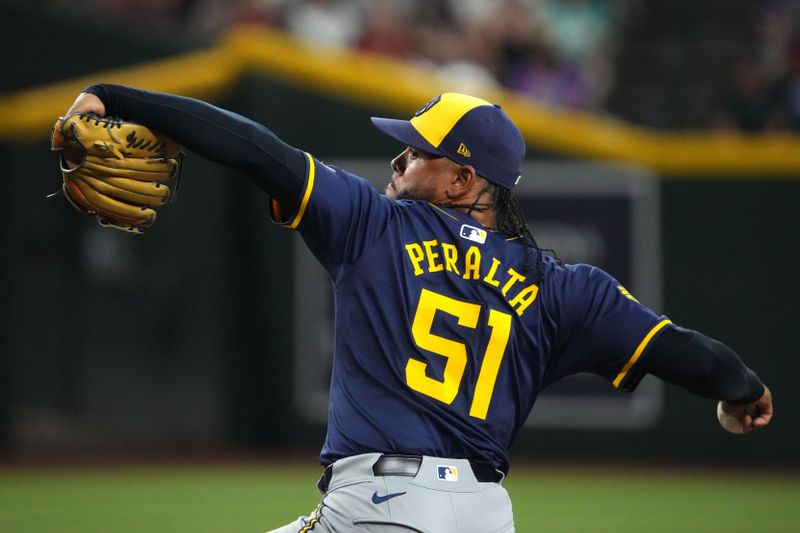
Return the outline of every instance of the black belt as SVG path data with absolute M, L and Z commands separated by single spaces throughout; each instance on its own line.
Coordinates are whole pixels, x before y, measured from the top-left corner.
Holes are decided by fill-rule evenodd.
M 413 455 L 383 454 L 373 466 L 373 475 L 378 476 L 405 476 L 412 477 L 417 475 L 422 462 L 422 457 Z M 503 478 L 502 472 L 487 464 L 469 461 L 473 474 L 478 482 L 500 482 Z M 333 465 L 328 465 L 318 484 L 319 490 L 326 493 L 333 475 Z

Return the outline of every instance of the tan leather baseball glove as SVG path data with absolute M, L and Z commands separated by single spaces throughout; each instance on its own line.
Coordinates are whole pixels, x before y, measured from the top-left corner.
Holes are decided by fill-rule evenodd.
M 142 125 L 114 118 L 104 117 L 88 113 L 75 113 L 56 121 L 51 137 L 51 149 L 60 153 L 60 167 L 63 178 L 62 189 L 69 202 L 79 211 L 96 218 L 101 225 L 139 234 L 156 221 L 156 208 L 169 201 L 171 190 L 164 182 L 180 176 L 183 155 L 181 147 L 169 138 Z

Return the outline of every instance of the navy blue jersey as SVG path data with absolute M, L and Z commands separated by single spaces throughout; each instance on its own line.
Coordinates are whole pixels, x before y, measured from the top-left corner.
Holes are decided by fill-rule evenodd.
M 549 258 L 543 258 L 543 275 L 539 281 L 533 268 L 535 251 L 509 235 L 489 231 L 467 215 L 420 201 L 393 200 L 378 193 L 368 182 L 341 169 L 330 168 L 309 156 L 305 190 L 300 203 L 289 216 L 282 216 L 273 204 L 273 217 L 287 227 L 296 228 L 332 279 L 335 298 L 335 342 L 327 437 L 320 457 L 323 465 L 351 455 L 372 452 L 419 454 L 484 461 L 506 470 L 510 445 L 543 388 L 562 377 L 579 372 L 592 372 L 609 380 L 614 386 L 625 388 L 625 378 L 648 343 L 669 321 L 638 303 L 618 282 L 598 268 L 586 265 L 560 266 Z

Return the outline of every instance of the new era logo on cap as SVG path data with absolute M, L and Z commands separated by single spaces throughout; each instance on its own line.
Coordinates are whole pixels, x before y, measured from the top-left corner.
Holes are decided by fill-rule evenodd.
M 471 157 L 471 153 L 464 143 L 460 143 L 457 150 L 457 153 L 462 155 L 466 157 Z

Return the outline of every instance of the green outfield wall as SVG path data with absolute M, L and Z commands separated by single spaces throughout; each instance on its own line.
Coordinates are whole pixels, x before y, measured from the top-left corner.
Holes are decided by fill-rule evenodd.
M 0 163 L 4 169 L 6 193 L 0 200 L 0 222 L 2 301 L 0 308 L 0 445 L 11 454 L 40 450 L 242 448 L 316 447 L 322 443 L 324 427 L 301 422 L 292 408 L 293 332 L 292 301 L 294 247 L 303 245 L 296 236 L 269 223 L 264 193 L 235 173 L 189 154 L 177 204 L 164 207 L 154 228 L 141 238 L 101 229 L 72 210 L 60 197 L 45 199 L 61 185 L 54 155 L 49 152 L 46 124 L 76 87 L 108 78 L 90 73 L 115 66 L 123 57 L 135 62 L 159 56 L 159 52 L 106 35 L 115 57 L 84 55 L 98 67 L 81 72 L 87 76 L 52 87 L 30 63 L 32 85 L 7 84 L 0 96 L 0 114 L 5 120 L 36 101 L 44 106 L 20 136 L 4 136 L 0 142 Z M 691 133 L 683 146 L 677 133 L 667 139 L 636 130 L 608 130 L 606 121 L 586 124 L 592 135 L 575 142 L 585 148 L 576 150 L 560 132 L 548 141 L 530 116 L 529 154 L 534 159 L 609 157 L 586 148 L 594 141 L 604 144 L 602 131 L 629 139 L 628 149 L 615 155 L 617 160 L 652 161 L 660 178 L 663 312 L 676 322 L 717 337 L 736 349 L 774 390 L 777 416 L 769 430 L 742 438 L 728 436 L 715 424 L 714 404 L 670 387 L 665 393 L 664 412 L 654 427 L 643 431 L 523 430 L 514 449 L 514 457 L 658 458 L 798 465 L 798 431 L 792 424 L 798 415 L 796 303 L 800 298 L 797 207 L 800 203 L 800 166 L 794 138 L 736 140 L 725 164 L 702 161 L 703 138 Z M 391 78 L 384 79 L 389 105 L 381 105 L 377 86 L 343 97 L 344 85 L 327 87 L 301 73 L 270 75 L 270 68 L 226 63 L 220 72 L 197 65 L 215 65 L 220 56 L 199 51 L 178 62 L 201 80 L 167 79 L 146 66 L 113 75 L 114 80 L 203 97 L 266 124 L 288 142 L 323 159 L 381 157 L 389 161 L 398 147 L 374 131 L 367 117 L 374 114 L 404 116 L 412 105 L 398 100 Z M 635 151 L 654 138 L 676 148 L 674 160 L 662 168 L 664 153 L 653 151 L 644 159 Z

